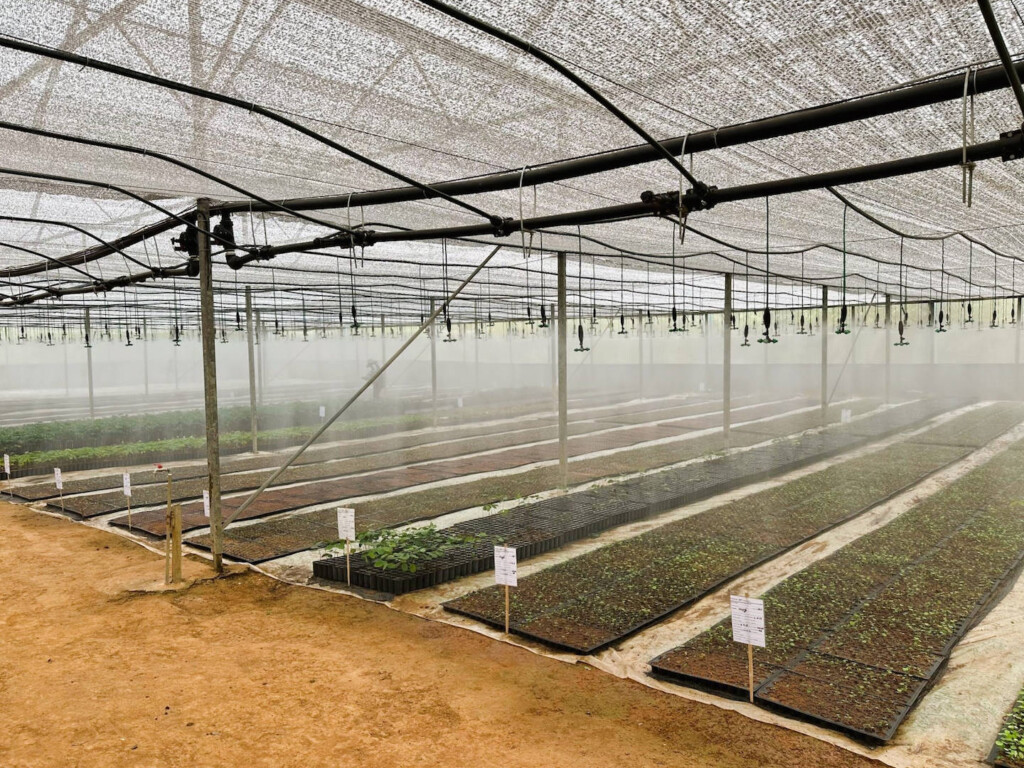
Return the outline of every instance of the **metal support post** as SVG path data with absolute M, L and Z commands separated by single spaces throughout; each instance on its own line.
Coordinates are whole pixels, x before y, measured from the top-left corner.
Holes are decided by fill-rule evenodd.
M 251 435 L 252 453 L 258 453 L 258 421 L 255 354 L 251 286 L 245 286 L 246 327 L 249 382 Z
M 731 326 L 730 319 L 732 311 L 732 275 L 727 273 L 724 278 L 723 343 L 723 392 L 722 396 L 723 402 L 723 434 L 726 447 L 728 447 L 731 421 Z
M 87 359 L 87 372 L 89 413 L 90 419 L 95 418 L 94 395 L 94 386 L 92 356 L 92 348 L 91 317 L 90 308 L 86 307 L 85 312 L 85 335 Z
M 218 418 L 216 357 L 216 336 L 212 274 L 212 262 L 209 233 L 210 228 L 209 199 L 203 198 L 198 201 L 196 222 L 198 246 L 200 289 L 201 327 L 208 481 L 210 501 L 210 526 L 211 548 L 215 569 L 218 573 L 223 571 L 222 554 L 222 522 L 221 518 L 219 429 Z
M 557 331 L 558 426 L 559 446 L 559 486 L 564 489 L 568 486 L 567 441 L 568 430 L 567 421 L 567 326 L 568 322 L 566 292 L 566 254 L 560 251 L 557 255 L 557 288 L 558 292 Z
M 821 349 L 821 377 L 820 386 L 821 420 L 822 425 L 827 425 L 828 397 L 827 385 L 828 381 L 828 339 L 830 335 L 828 320 L 828 290 L 826 286 L 822 286 Z

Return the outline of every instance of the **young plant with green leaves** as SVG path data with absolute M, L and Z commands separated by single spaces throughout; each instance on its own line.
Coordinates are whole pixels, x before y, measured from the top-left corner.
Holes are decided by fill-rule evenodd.
M 461 535 L 439 529 L 432 523 L 425 526 L 412 527 L 403 530 L 385 529 L 371 530 L 358 533 L 356 543 L 365 561 L 382 570 L 398 570 L 408 573 L 415 573 L 419 565 L 437 559 L 456 547 L 481 541 L 485 536 L 481 534 Z M 324 547 L 330 553 L 344 552 L 345 541 L 328 542 Z

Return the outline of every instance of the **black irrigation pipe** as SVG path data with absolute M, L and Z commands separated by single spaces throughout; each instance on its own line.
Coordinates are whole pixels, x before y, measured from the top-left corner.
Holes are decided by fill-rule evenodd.
M 423 4 L 520 50 L 549 66 L 582 90 L 640 137 L 658 154 L 672 165 L 692 186 L 695 193 L 700 194 L 705 193 L 708 189 L 707 185 L 697 180 L 673 154 L 598 91 L 555 58 L 543 50 L 513 35 L 467 13 L 438 0 L 418 0 Z
M 274 202 L 231 182 L 174 157 L 160 152 L 124 144 L 109 142 L 50 131 L 0 120 L 0 129 L 4 129 L 50 139 L 96 147 L 149 157 L 174 165 L 212 181 L 266 206 L 270 206 L 269 210 L 283 212 L 314 224 L 341 232 L 352 233 L 353 230 L 289 208 L 284 204 Z M 188 216 L 188 221 L 193 221 L 194 216 Z
M 705 130 L 659 142 L 660 146 L 673 155 L 710 151 L 834 126 L 963 98 L 964 75 L 960 73 L 891 90 L 714 129 Z M 654 147 L 644 144 L 544 164 L 523 170 L 506 171 L 434 184 L 432 189 L 454 195 L 469 195 L 514 189 L 568 180 L 656 161 L 662 156 Z M 421 190 L 413 186 L 369 191 L 344 195 L 297 198 L 284 201 L 293 210 L 374 206 L 423 199 Z M 971 93 L 978 94 L 999 90 L 1008 86 L 1006 71 L 999 65 L 976 70 L 971 77 Z M 224 203 L 216 210 L 245 210 L 240 203 Z M 1016 63 L 1013 69 L 1024 73 L 1024 63 Z
M 1024 157 L 1024 144 L 1020 130 L 1005 133 L 998 139 L 976 145 L 863 166 L 720 189 L 711 189 L 704 198 L 688 193 L 681 196 L 676 191 L 665 193 L 643 192 L 640 202 L 545 216 L 506 221 L 502 229 L 503 237 L 521 230 L 532 231 L 553 227 L 613 222 L 625 219 L 676 215 L 681 208 L 704 204 L 713 205 L 830 188 L 834 186 L 866 182 L 961 165 L 965 154 L 971 163 L 1000 157 L 1004 162 Z M 429 229 L 388 232 L 364 231 L 364 245 L 383 243 L 466 238 L 493 234 L 493 228 L 483 225 L 470 225 Z M 318 248 L 337 246 L 348 247 L 350 243 L 327 237 L 314 240 L 260 248 L 253 254 L 238 257 L 240 262 Z
M 840 124 L 929 105 L 962 97 L 963 75 L 956 74 L 879 93 L 716 129 L 703 131 L 661 142 L 660 146 L 672 153 L 681 153 L 684 147 L 691 154 Z M 423 185 L 329 197 L 298 198 L 281 202 L 291 211 L 374 205 L 422 199 L 433 196 L 474 194 L 553 182 L 654 161 L 660 156 L 650 145 L 640 145 L 588 156 L 550 163 L 520 172 L 511 171 L 440 183 L 429 187 L 437 195 L 425 194 Z M 985 93 L 1007 87 L 1006 71 L 997 65 L 975 71 L 971 80 L 972 93 Z M 173 221 L 162 221 L 114 241 L 120 247 L 127 247 L 178 225 Z M 0 45 L 59 59 L 63 52 L 0 36 Z M 214 212 L 269 211 L 277 207 L 241 202 L 214 205 Z M 92 249 L 61 258 L 66 263 L 80 263 L 107 255 L 100 249 Z M 101 62 L 68 54 L 62 55 L 85 66 L 104 67 Z M 28 265 L 22 275 L 44 270 L 40 265 Z M 201 94 L 216 99 L 227 98 L 204 90 Z M 141 74 L 127 70 L 121 74 L 138 79 Z M 1013 69 L 1018 72 L 1024 64 L 1015 64 Z
M 147 272 L 121 276 L 104 280 L 95 280 L 91 283 L 78 286 L 62 287 L 47 287 L 32 293 L 0 300 L 0 307 L 21 306 L 27 305 L 39 300 L 73 295 L 102 293 L 136 284 L 159 277 L 184 276 L 195 277 L 198 273 L 198 261 L 191 261 L 175 267 L 157 268 Z
M 488 220 L 491 229 L 498 227 L 502 224 L 502 219 L 449 194 L 417 181 L 396 170 L 370 159 L 292 119 L 259 104 L 129 68 L 8 36 L 0 35 L 0 47 L 79 65 L 171 90 L 196 96 L 239 108 L 262 116 L 300 133 L 351 158 L 417 189 L 422 197 L 440 197 Z M 223 212 L 210 209 L 212 213 Z
M 143 263 L 125 252 L 113 244 L 106 241 L 87 230 L 74 224 L 62 221 L 9 215 L 0 215 L 0 220 L 25 223 L 42 224 L 72 229 L 99 243 L 113 252 L 138 265 L 148 269 L 151 265 Z M 63 262 L 57 258 L 44 257 L 51 262 L 55 262 L 59 268 L 75 266 Z M 7 276 L 8 270 L 0 270 L 0 277 Z M 83 272 L 88 277 L 92 278 L 87 272 Z M 83 271 L 75 269 L 75 271 L 81 272 Z
M 227 247 L 236 248 L 235 243 L 222 238 L 214 232 L 203 230 L 183 215 L 176 214 L 165 208 L 123 187 L 110 183 L 74 177 L 0 167 L 0 174 L 4 174 L 48 181 L 87 186 L 114 191 L 140 202 L 174 220 L 166 229 L 181 225 L 194 229 Z M 109 251 L 102 255 L 112 255 Z
M 928 235 L 908 233 L 901 231 L 893 226 L 888 224 L 866 211 L 833 188 L 827 190 L 839 200 L 868 221 L 898 237 L 914 240 L 931 241 L 940 241 L 950 239 L 957 236 L 988 251 L 994 255 L 1012 261 L 1024 261 L 1024 258 L 1004 253 L 960 230 L 956 230 L 941 234 Z M 918 270 L 935 272 L 943 270 L 924 270 L 918 267 L 913 268 Z
M 978 0 L 978 4 L 992 40 L 1000 59 L 1003 68 L 1008 79 L 1015 98 L 1024 118 L 1024 93 L 1019 74 L 1016 69 L 1014 63 L 1003 36 L 989 0 Z
M 620 248 L 591 236 L 548 229 L 532 229 L 531 232 L 585 240 L 608 249 L 615 253 L 599 253 L 555 246 L 533 246 L 532 251 L 548 253 L 571 252 L 595 259 L 628 258 L 641 264 L 662 266 L 665 261 L 691 261 L 697 258 L 711 256 L 722 260 L 739 268 L 749 266 L 745 262 L 714 250 L 680 254 L 676 256 L 646 253 Z M 820 241 L 801 248 L 771 250 L 770 255 L 797 256 L 820 248 L 842 253 L 841 247 Z M 740 253 L 765 253 L 756 249 L 745 248 L 709 234 L 687 223 L 687 230 L 717 244 Z M 781 272 L 768 272 L 756 267 L 756 271 L 788 280 L 796 284 L 818 285 L 824 280 L 832 280 L 839 278 L 824 277 L 816 280 L 787 275 Z M 932 239 L 943 239 L 958 235 L 1003 258 L 1024 261 L 1024 258 L 1014 257 L 999 252 L 985 244 L 958 231 L 945 235 L 936 236 Z M 854 205 L 850 204 L 853 209 L 881 227 L 899 236 L 916 239 L 915 235 L 905 235 Z M 943 269 L 914 266 L 913 271 L 928 273 L 939 272 L 973 287 L 974 283 Z M 847 254 L 867 261 L 894 266 L 898 263 L 846 249 Z M 399 231 L 411 231 L 409 227 L 373 222 L 365 226 L 384 226 Z M 706 274 L 725 274 L 725 271 L 691 266 L 692 271 Z M 343 259 L 348 257 L 306 249 L 303 253 Z M 876 282 L 875 277 L 851 270 L 846 275 Z M 412 260 L 390 259 L 376 259 L 393 263 L 418 264 Z M 491 244 L 477 238 L 461 238 L 461 241 L 487 245 Z M 492 269 L 509 269 L 514 267 L 499 266 Z M 516 250 L 518 246 L 510 245 L 511 250 Z M 878 282 L 878 286 L 890 283 Z

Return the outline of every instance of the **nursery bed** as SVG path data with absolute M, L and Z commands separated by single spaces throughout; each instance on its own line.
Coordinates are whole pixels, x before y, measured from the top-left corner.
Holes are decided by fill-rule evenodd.
M 427 423 L 402 425 L 401 429 L 355 428 L 349 425 L 342 430 L 343 434 L 330 433 L 329 438 L 347 440 L 346 446 L 313 447 L 298 462 L 309 463 L 334 459 L 349 458 L 417 447 L 436 442 L 493 435 L 497 433 L 545 427 L 555 430 L 555 417 L 551 415 L 538 415 L 535 406 L 518 420 L 509 420 L 505 429 L 495 425 L 455 424 L 432 429 Z M 702 408 L 713 408 L 715 403 L 709 395 L 686 397 L 670 407 L 659 401 L 642 402 L 616 409 L 613 413 L 636 414 L 637 418 L 645 418 L 644 414 L 659 415 L 666 412 L 682 415 Z M 88 493 L 121 487 L 121 472 L 79 479 L 66 478 L 64 482 L 64 497 L 79 493 Z M 225 458 L 222 464 L 222 473 L 270 469 L 280 466 L 282 458 L 278 452 L 263 455 Z M 58 497 L 58 492 L 51 478 L 41 482 L 21 484 L 13 488 L 15 495 L 23 500 L 34 501 Z M 175 480 L 206 476 L 206 463 L 174 467 Z M 600 404 L 583 408 L 572 414 L 578 424 L 588 423 L 590 419 L 586 414 L 615 408 Z M 133 487 L 156 483 L 151 469 L 132 472 Z M 191 450 L 180 456 L 168 450 L 158 458 L 162 463 L 193 458 Z M 491 414 L 495 417 L 508 418 L 508 411 Z M 402 434 L 410 430 L 423 430 L 413 434 Z M 71 466 L 64 466 L 65 471 L 72 470 Z M 261 439 L 261 445 L 266 446 L 267 442 Z
M 821 432 L 785 439 L 741 453 L 729 455 L 572 494 L 524 505 L 501 514 L 452 526 L 451 532 L 463 535 L 486 534 L 481 543 L 465 545 L 440 558 L 421 564 L 415 574 L 380 570 L 357 554 L 352 558 L 352 584 L 397 595 L 493 568 L 493 545 L 515 546 L 519 559 L 527 559 L 585 536 L 723 493 L 734 488 L 824 459 L 868 442 L 868 438 L 852 435 L 835 426 Z M 919 402 L 868 417 L 864 421 L 874 425 L 876 438 L 899 431 L 944 409 L 934 403 Z M 314 563 L 314 576 L 333 580 L 345 580 L 345 557 L 323 559 Z
M 557 467 L 542 467 L 511 475 L 484 478 L 454 485 L 420 490 L 356 504 L 359 531 L 394 526 L 432 518 L 452 512 L 530 495 L 554 488 L 558 482 Z M 251 562 L 261 562 L 312 548 L 336 535 L 336 519 L 333 510 L 319 510 L 227 529 L 224 533 L 224 553 Z M 569 466 L 569 487 L 606 477 L 643 471 L 685 461 L 721 450 L 724 446 L 723 436 L 719 433 L 688 438 L 659 445 L 621 451 L 612 455 L 572 462 Z M 814 412 L 778 417 L 768 422 L 778 437 L 796 434 L 820 424 L 820 413 Z M 729 443 L 734 447 L 762 442 L 766 437 L 737 428 L 733 432 Z M 856 412 L 868 411 L 872 406 L 871 401 L 859 401 L 849 406 Z M 199 546 L 209 547 L 208 537 L 197 537 L 189 541 Z M 838 416 L 839 410 L 833 409 L 832 416 Z
M 989 440 L 1016 425 L 1024 416 L 1024 409 L 995 405 L 959 416 L 951 422 L 868 455 L 843 462 L 816 473 L 575 558 L 521 580 L 511 599 L 510 631 L 575 653 L 590 654 L 627 636 L 696 601 L 728 581 L 802 543 L 873 508 L 970 453 L 971 448 L 930 445 L 926 439 L 931 431 L 966 430 L 990 425 Z M 501 587 L 488 587 L 444 604 L 445 609 L 504 629 L 504 593 Z
M 397 467 L 355 477 L 315 482 L 293 487 L 265 491 L 240 519 L 248 519 L 348 498 L 379 494 L 450 478 L 512 469 L 558 458 L 558 443 L 549 443 L 512 448 L 498 452 L 423 464 L 412 467 Z M 593 435 L 576 436 L 568 441 L 568 454 L 574 456 L 600 451 L 616 449 L 677 436 L 691 430 L 689 422 L 707 417 L 697 416 L 657 424 L 629 427 Z M 149 510 L 133 516 L 132 527 L 154 535 L 164 535 L 165 516 L 162 510 Z M 207 526 L 202 502 L 182 505 L 182 524 L 185 531 Z M 792 401 L 751 407 L 747 412 L 750 418 L 762 418 L 788 411 L 796 406 Z M 222 500 L 222 508 L 227 515 L 245 501 L 244 495 Z M 112 521 L 113 525 L 128 526 L 127 516 Z
M 526 433 L 533 429 L 537 440 L 545 439 L 544 435 L 557 436 L 554 418 L 549 416 L 533 416 L 509 422 L 504 428 L 495 425 L 446 427 L 409 434 L 390 434 L 361 440 L 357 437 L 346 444 L 311 448 L 296 462 L 296 466 L 335 461 L 361 459 L 371 462 L 370 456 L 420 448 L 426 451 L 433 444 L 502 436 L 508 440 L 523 432 L 522 443 L 531 439 Z M 91 500 L 65 507 L 84 518 L 125 509 L 124 498 L 117 490 L 108 494 L 96 493 L 122 487 L 122 474 L 118 473 L 63 481 L 65 503 L 75 494 L 92 494 Z M 256 456 L 224 458 L 221 477 L 226 481 L 232 474 L 275 469 L 283 462 L 283 453 L 267 453 Z M 165 501 L 166 488 L 162 484 L 163 479 L 147 469 L 132 472 L 133 493 L 140 494 L 133 499 L 135 506 Z M 199 497 L 204 485 L 180 482 L 206 477 L 206 462 L 174 467 L 174 501 Z M 682 414 L 714 409 L 716 405 L 705 397 L 686 399 L 685 404 L 668 407 L 646 403 L 627 406 L 626 411 L 636 412 L 638 418 L 647 414 L 658 417 L 663 413 Z M 13 489 L 16 496 L 24 500 L 33 501 L 56 498 L 58 493 L 53 481 L 18 485 Z M 577 421 L 569 424 L 570 434 L 580 434 L 619 425 L 603 425 L 583 415 L 586 411 L 581 411 Z M 604 410 L 608 406 L 597 406 L 595 410 Z
M 1022 690 L 1011 709 L 1005 717 L 1001 728 L 988 759 L 996 768 L 1024 768 L 1024 690 Z
M 764 595 L 769 646 L 754 651 L 756 703 L 831 727 L 869 742 L 889 741 L 909 712 L 941 674 L 956 642 L 994 605 L 1019 572 L 1024 552 L 1024 520 L 1019 513 L 1019 500 L 1024 492 L 1017 451 L 1007 451 L 971 472 L 885 526 L 857 540 L 778 585 Z M 747 682 L 746 648 L 732 642 L 728 620 L 652 661 L 653 674 L 694 686 L 745 697 Z

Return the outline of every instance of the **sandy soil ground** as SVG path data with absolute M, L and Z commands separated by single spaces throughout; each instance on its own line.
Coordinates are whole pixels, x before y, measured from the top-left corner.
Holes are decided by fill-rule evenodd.
M 7 504 L 0 506 L 0 766 L 413 766 L 616 766 L 873 766 L 873 762 L 799 734 L 645 688 L 583 666 L 560 663 L 458 628 L 441 625 L 348 597 L 287 585 L 247 572 L 212 581 L 204 563 L 188 561 L 185 574 L 197 582 L 179 592 L 152 592 L 163 576 L 162 558 L 114 535 Z

